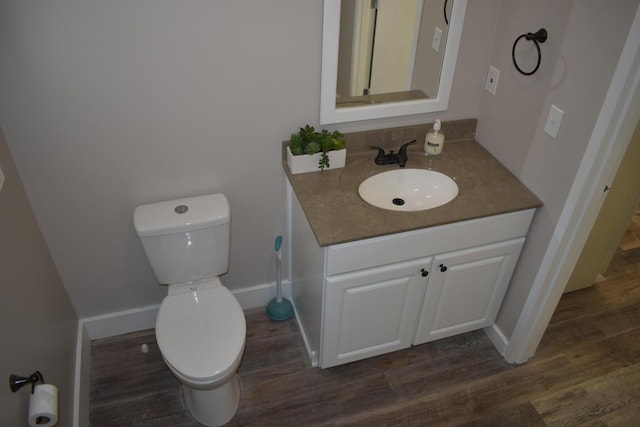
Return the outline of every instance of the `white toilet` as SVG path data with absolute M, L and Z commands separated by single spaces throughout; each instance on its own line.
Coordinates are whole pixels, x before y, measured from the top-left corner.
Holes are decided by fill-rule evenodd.
M 236 412 L 239 403 L 240 391 L 236 372 L 242 358 L 245 345 L 246 327 L 244 314 L 239 303 L 227 288 L 222 285 L 218 277 L 228 270 L 230 235 L 230 210 L 227 198 L 222 193 L 138 206 L 134 213 L 134 225 L 159 283 L 169 285 L 168 292 L 160 307 L 156 322 L 156 338 L 164 361 L 183 385 L 183 394 L 190 412 L 197 421 L 207 426 L 219 426 L 228 422 Z

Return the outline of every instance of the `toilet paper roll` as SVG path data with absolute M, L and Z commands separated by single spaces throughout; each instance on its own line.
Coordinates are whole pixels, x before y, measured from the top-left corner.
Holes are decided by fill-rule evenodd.
M 29 416 L 28 420 L 31 427 L 45 427 L 57 425 L 58 417 L 58 390 L 54 385 L 48 384 L 35 385 L 34 393 L 30 394 L 29 409 Z

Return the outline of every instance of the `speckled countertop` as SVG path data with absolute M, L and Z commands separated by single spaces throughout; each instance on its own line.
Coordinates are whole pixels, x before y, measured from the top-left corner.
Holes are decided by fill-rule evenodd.
M 347 157 L 345 168 L 319 172 L 291 175 L 286 162 L 286 142 L 283 143 L 283 168 L 302 207 L 320 246 L 325 246 L 500 214 L 533 208 L 541 205 L 540 200 L 478 143 L 473 138 L 476 123 L 475 119 L 443 123 L 443 131 L 447 137 L 443 152 L 438 156 L 425 157 L 423 153 L 424 135 L 432 126 L 425 125 L 346 134 L 347 146 Z M 404 143 L 417 138 L 407 151 L 408 157 L 407 168 L 429 169 L 443 173 L 455 180 L 459 188 L 459 195 L 448 204 L 430 210 L 413 212 L 400 212 L 382 209 L 367 204 L 358 194 L 358 187 L 363 180 L 378 173 L 398 168 L 398 165 L 376 165 L 373 160 L 376 152 L 368 149 L 370 144 L 396 150 Z

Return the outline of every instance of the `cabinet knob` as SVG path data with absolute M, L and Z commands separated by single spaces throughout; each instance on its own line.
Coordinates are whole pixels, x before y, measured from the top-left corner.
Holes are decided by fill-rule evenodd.
M 447 266 L 443 265 L 445 264 L 440 264 L 439 267 L 440 267 L 440 271 L 442 272 L 446 272 L 447 270 Z
M 429 273 L 427 270 L 423 269 L 421 269 L 421 273 L 422 277 L 427 277 Z

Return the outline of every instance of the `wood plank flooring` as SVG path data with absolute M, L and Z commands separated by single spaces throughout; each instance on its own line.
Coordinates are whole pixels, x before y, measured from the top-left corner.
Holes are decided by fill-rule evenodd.
M 564 295 L 534 358 L 524 365 L 507 365 L 481 330 L 386 355 L 325 370 L 311 367 L 295 320 L 273 323 L 260 311 L 247 312 L 247 345 L 239 373 L 242 390 L 240 408 L 229 426 L 581 426 L 640 426 L 640 247 L 617 253 L 603 281 L 590 288 Z M 183 402 L 179 383 L 166 367 L 156 346 L 154 332 L 150 330 L 96 341 L 92 344 L 91 395 L 91 426 L 96 427 L 119 426 L 200 426 L 189 415 Z M 147 344 L 149 350 L 144 354 L 141 344 Z

